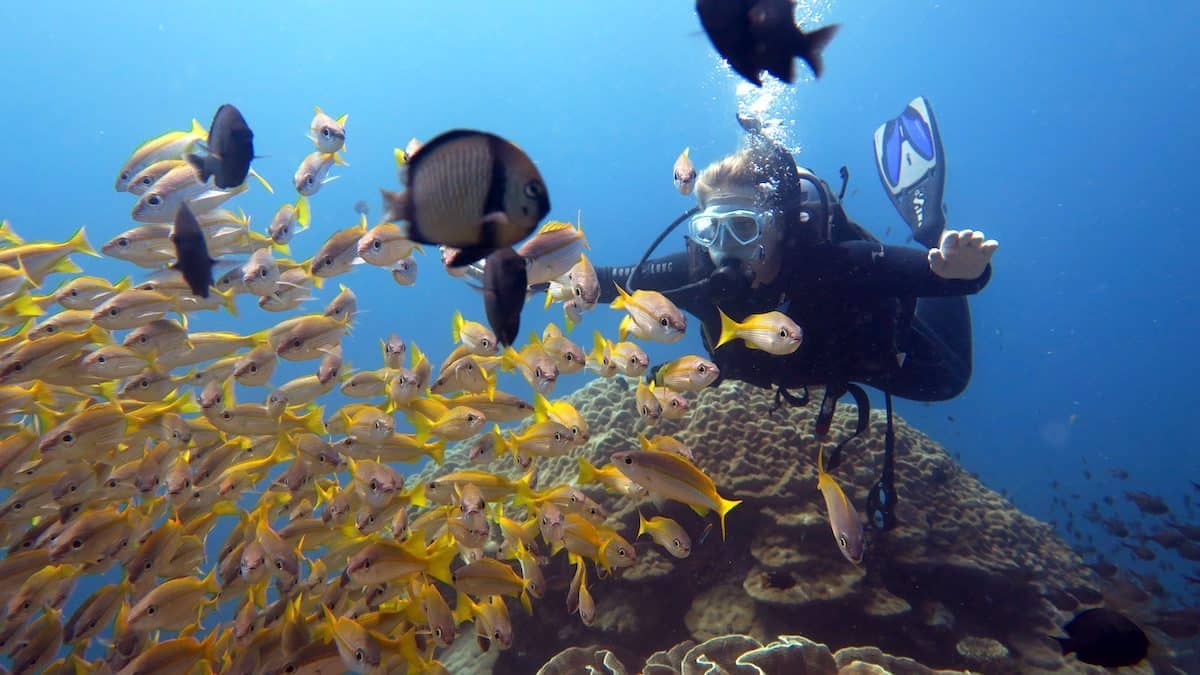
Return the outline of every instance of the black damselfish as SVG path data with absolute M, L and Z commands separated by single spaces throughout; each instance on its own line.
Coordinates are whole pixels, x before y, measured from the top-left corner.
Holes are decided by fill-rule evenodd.
M 186 204 L 181 205 L 177 212 L 170 236 L 176 251 L 176 262 L 170 267 L 181 273 L 194 295 L 204 298 L 209 296 L 209 288 L 213 283 L 212 270 L 216 261 L 209 256 L 205 237 L 197 219 Z
M 526 298 L 527 282 L 527 273 L 526 260 L 510 247 L 497 250 L 486 258 L 483 283 L 484 304 L 488 321 L 500 344 L 504 346 L 511 345 L 517 338 L 520 326 L 520 316 Z
M 837 33 L 838 25 L 828 26 L 806 34 L 796 26 L 794 16 L 795 0 L 697 0 L 696 7 L 704 29 L 717 51 L 729 64 L 732 69 L 754 85 L 761 86 L 760 72 L 764 70 L 789 84 L 795 79 L 794 58 L 803 58 L 818 78 L 823 70 L 821 52 Z
M 1060 644 L 1064 654 L 1075 652 L 1077 658 L 1084 663 L 1112 668 L 1137 664 L 1147 657 L 1150 642 L 1146 635 L 1136 624 L 1119 612 L 1103 608 L 1094 608 L 1082 612 L 1064 627 L 1068 638 L 1055 638 Z
M 185 157 L 203 181 L 207 181 L 210 176 L 214 178 L 215 186 L 223 189 L 236 188 L 244 183 L 250 169 L 250 164 L 254 157 L 253 133 L 238 109 L 231 104 L 223 104 L 216 112 L 210 127 L 207 144 L 208 154 L 204 156 L 189 154 Z

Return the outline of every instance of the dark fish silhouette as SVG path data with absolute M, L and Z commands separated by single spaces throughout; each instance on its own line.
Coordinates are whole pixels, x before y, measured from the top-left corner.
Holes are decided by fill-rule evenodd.
M 511 246 L 528 236 L 549 211 L 550 205 L 547 189 L 537 168 L 526 154 L 514 144 L 494 134 L 470 130 L 452 130 L 435 137 L 410 158 L 404 178 L 405 192 L 399 193 L 383 190 L 385 220 L 403 223 L 406 236 L 415 242 L 443 245 L 459 249 L 447 263 L 451 267 L 464 266 L 481 259 L 500 249 Z
M 358 200 L 354 205 L 354 211 L 359 214 L 365 216 L 369 216 L 369 207 L 368 203 L 364 200 Z
M 1064 655 L 1074 652 L 1079 660 L 1085 663 L 1106 667 L 1119 667 L 1137 664 L 1148 655 L 1149 640 L 1143 631 L 1125 616 L 1115 611 L 1103 608 L 1096 608 L 1083 611 L 1064 627 L 1067 638 L 1054 638 L 1060 643 Z
M 185 202 L 177 211 L 170 237 L 176 249 L 176 262 L 170 267 L 181 273 L 194 295 L 205 298 L 209 296 L 209 288 L 213 283 L 212 270 L 216 262 L 209 255 L 204 234 L 195 216 Z
M 239 110 L 231 104 L 223 104 L 216 112 L 210 127 L 207 145 L 208 154 L 204 156 L 189 154 L 185 157 L 203 181 L 207 181 L 210 176 L 214 178 L 215 187 L 225 189 L 238 187 L 244 182 L 249 172 L 251 162 L 254 157 L 253 134 Z
M 487 257 L 484 271 L 483 288 L 485 310 L 490 325 L 501 345 L 508 346 L 516 340 L 520 325 L 520 315 L 526 298 L 527 280 L 526 260 L 510 247 L 497 250 Z
M 823 68 L 821 52 L 837 33 L 838 25 L 828 26 L 806 34 L 795 25 L 794 0 L 697 0 L 696 7 L 703 27 L 713 45 L 734 71 L 756 86 L 761 86 L 760 72 L 764 70 L 785 82 L 792 83 L 795 77 L 794 58 L 800 57 L 808 64 L 816 76 L 820 78 Z

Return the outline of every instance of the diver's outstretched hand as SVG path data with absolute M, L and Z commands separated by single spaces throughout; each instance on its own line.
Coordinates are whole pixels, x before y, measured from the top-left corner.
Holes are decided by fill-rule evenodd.
M 983 274 L 992 256 L 999 246 L 996 240 L 987 240 L 982 232 L 969 230 L 947 230 L 943 233 L 938 247 L 930 250 L 928 256 L 930 268 L 937 276 L 947 279 L 956 279 L 973 280 Z

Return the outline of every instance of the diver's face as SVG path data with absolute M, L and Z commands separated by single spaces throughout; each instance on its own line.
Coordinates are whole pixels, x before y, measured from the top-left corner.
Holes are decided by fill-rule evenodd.
M 779 238 L 776 226 L 776 214 L 772 211 L 763 211 L 754 189 L 727 188 L 709 195 L 702 205 L 702 212 L 695 217 L 700 218 L 712 213 L 711 236 L 698 242 L 705 247 L 715 267 L 734 265 L 749 276 L 753 286 L 768 283 L 777 275 L 779 267 L 777 252 Z

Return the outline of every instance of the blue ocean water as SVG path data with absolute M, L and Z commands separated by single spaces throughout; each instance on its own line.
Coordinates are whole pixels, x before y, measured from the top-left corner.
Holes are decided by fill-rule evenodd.
M 1057 493 L 1079 511 L 1108 494 L 1116 497 L 1115 512 L 1133 516 L 1121 493 L 1135 488 L 1164 496 L 1182 519 L 1200 473 L 1190 419 L 1200 404 L 1192 379 L 1199 373 L 1200 300 L 1192 280 L 1200 236 L 1185 200 L 1195 191 L 1200 95 L 1193 77 L 1200 4 L 1041 3 L 827 2 L 810 7 L 820 23 L 841 22 L 842 30 L 826 52 L 826 77 L 801 82 L 780 93 L 800 162 L 835 184 L 840 165 L 851 171 L 846 207 L 851 217 L 891 243 L 903 243 L 907 231 L 878 184 L 871 152 L 871 131 L 917 94 L 931 98 L 951 163 L 947 193 L 951 227 L 977 227 L 1001 242 L 990 285 L 971 301 L 975 334 L 975 374 L 969 389 L 955 400 L 934 404 L 898 403 L 899 414 L 960 455 L 963 464 L 1035 517 L 1064 519 L 1050 504 Z M 386 3 L 216 3 L 187 8 L 133 1 L 65 12 L 9 3 L 0 8 L 0 22 L 9 27 L 0 56 L 0 110 L 7 154 L 0 166 L 0 214 L 28 239 L 62 239 L 84 225 L 93 246 L 130 227 L 131 196 L 111 189 L 118 168 L 141 141 L 197 119 L 205 126 L 220 103 L 235 102 L 255 130 L 256 167 L 277 189 L 273 196 L 255 186 L 232 204 L 247 210 L 260 232 L 280 204 L 294 199 L 290 176 L 312 145 L 305 137 L 315 104 L 335 116 L 348 112 L 346 166 L 313 199 L 313 228 L 292 242 L 296 259 L 306 258 L 336 229 L 355 224 L 354 202 L 364 198 L 378 215 L 378 189 L 397 185 L 391 148 L 459 126 L 486 129 L 515 140 L 536 160 L 550 187 L 554 220 L 581 220 L 596 264 L 631 264 L 664 225 L 692 203 L 672 190 L 669 168 L 684 145 L 700 167 L 737 147 L 737 78 L 719 63 L 689 3 L 613 0 L 601 3 L 522 2 Z M 385 270 L 363 266 L 334 281 L 352 286 L 363 309 L 344 348 L 351 366 L 376 367 L 380 338 L 394 331 L 438 358 L 450 348 L 450 316 L 455 307 L 482 321 L 480 298 L 461 281 L 449 278 L 427 250 L 416 287 L 397 287 Z M 207 312 L 193 319 L 195 329 L 258 330 L 279 319 L 243 300 L 239 319 Z M 613 335 L 619 314 L 602 307 L 589 314 L 575 336 L 586 347 L 594 328 Z M 86 259 L 86 272 L 115 279 L 144 272 L 118 260 Z M 694 334 L 681 344 L 651 348 L 651 362 L 701 349 Z M 530 303 L 523 333 L 561 316 Z M 316 312 L 338 289 L 333 282 L 309 306 Z M 565 376 L 556 395 L 587 381 Z M 1108 475 L 1115 467 L 1130 471 L 1128 482 Z M 1196 575 L 1195 564 L 1172 571 Z

